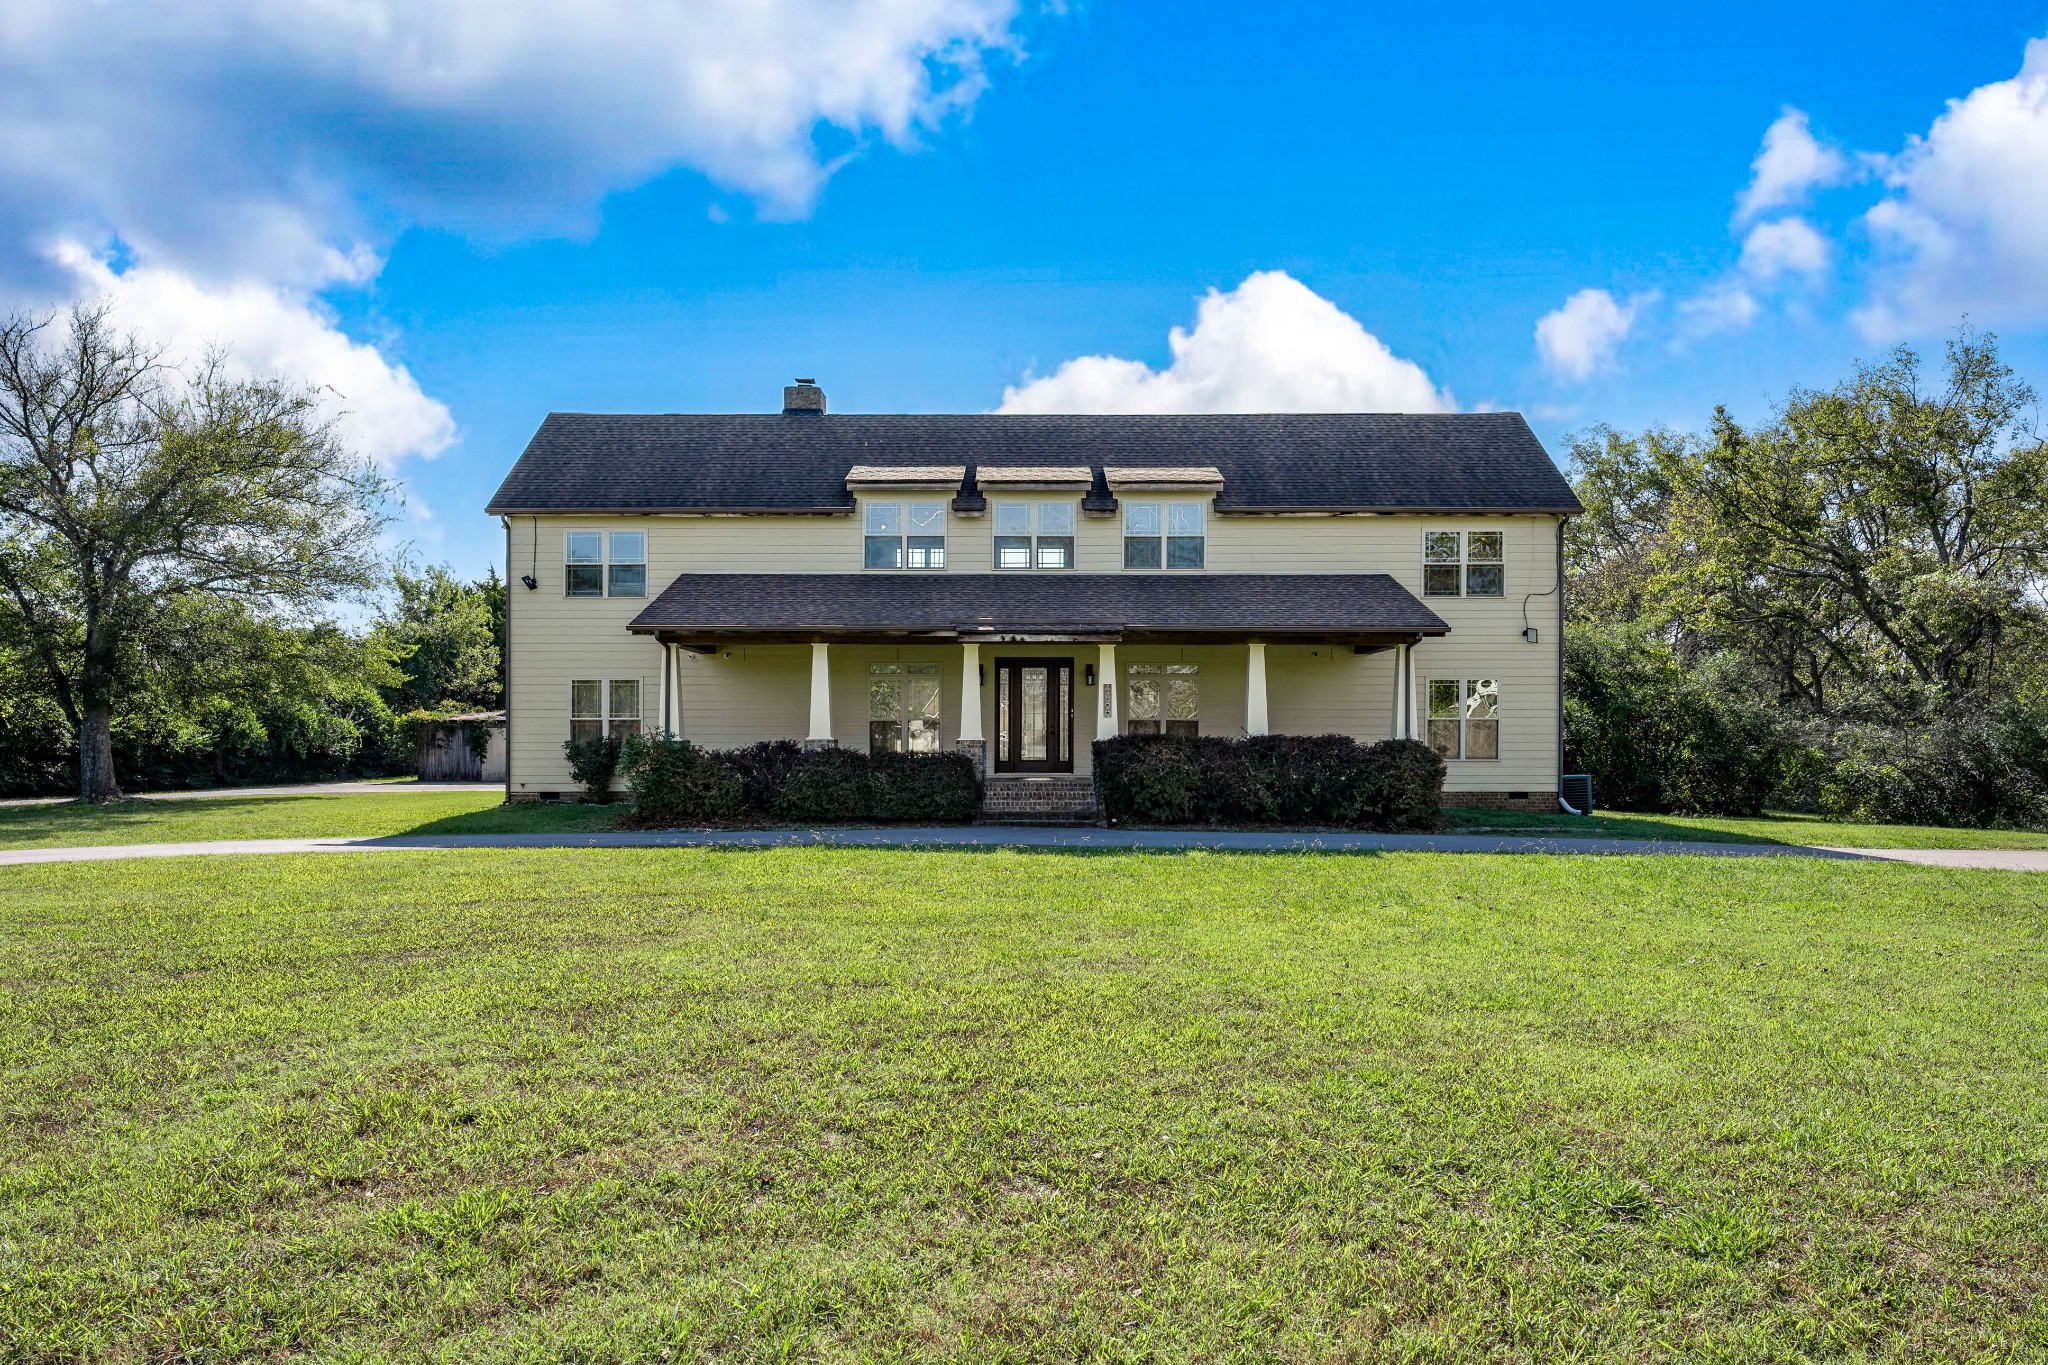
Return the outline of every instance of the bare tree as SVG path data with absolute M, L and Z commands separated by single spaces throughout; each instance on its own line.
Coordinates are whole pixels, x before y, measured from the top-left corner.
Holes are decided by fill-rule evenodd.
M 371 463 L 347 449 L 318 410 L 318 393 L 274 380 L 232 381 L 217 356 L 181 372 L 111 326 L 105 304 L 75 306 L 59 328 L 53 315 L 0 318 L 0 630 L 46 674 L 52 694 L 78 736 L 80 796 L 94 802 L 120 799 L 111 732 L 125 694 L 147 674 L 153 654 L 172 647 L 167 624 L 207 601 L 237 600 L 264 616 L 315 616 L 336 597 L 370 591 L 383 574 L 376 536 L 387 520 L 388 487 Z

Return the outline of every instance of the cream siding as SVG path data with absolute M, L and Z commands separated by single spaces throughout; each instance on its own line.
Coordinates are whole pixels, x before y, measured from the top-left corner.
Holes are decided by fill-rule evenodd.
M 661 649 L 653 640 L 628 634 L 626 624 L 681 572 L 861 572 L 863 527 L 859 515 L 793 516 L 516 517 L 511 519 L 511 771 L 514 792 L 571 790 L 562 744 L 568 734 L 568 684 L 576 678 L 638 678 L 646 728 L 660 724 Z M 1499 599 L 1423 598 L 1452 627 L 1449 637 L 1427 640 L 1415 650 L 1419 716 L 1430 677 L 1487 677 L 1500 684 L 1501 758 L 1453 761 L 1446 785 L 1450 791 L 1553 791 L 1557 775 L 1556 517 L 1220 516 L 1210 510 L 1206 572 L 1382 572 L 1421 598 L 1423 529 L 1500 530 L 1506 533 L 1506 591 Z M 803 644 L 734 647 L 713 657 L 685 654 L 678 668 L 683 734 L 713 748 L 805 734 L 808 709 L 809 651 Z M 1392 721 L 1393 651 L 1361 656 L 1341 647 L 1272 644 L 1267 656 L 1270 723 L 1275 733 L 1346 733 L 1367 741 L 1387 737 Z M 943 743 L 951 748 L 959 723 L 960 652 L 955 645 L 909 645 L 898 648 L 833 646 L 833 729 L 840 744 L 866 746 L 868 665 L 881 660 L 928 661 L 941 665 Z M 648 598 L 566 598 L 562 534 L 570 529 L 647 531 Z M 1175 658 L 1202 666 L 1202 732 L 1239 735 L 1244 729 L 1246 651 L 1241 645 L 1157 648 L 1129 643 L 1118 648 L 1119 665 Z M 1121 571 L 1121 517 L 1078 515 L 1076 522 L 1077 568 L 1088 573 Z M 993 518 L 948 515 L 948 572 L 989 572 L 992 562 Z M 1094 645 L 987 645 L 980 656 L 991 682 L 998 657 L 1072 655 L 1079 670 L 1097 659 Z M 1096 709 L 1085 694 L 1075 701 L 1075 770 L 1085 774 Z M 983 686 L 983 727 L 993 751 L 996 721 L 992 688 Z M 1129 494 L 1125 499 L 1206 500 L 1180 494 Z M 1523 641 L 1524 603 L 1540 643 Z M 906 502 L 925 495 L 906 492 L 867 498 Z M 995 495 L 1043 502 L 1065 495 Z M 539 586 L 528 592 L 518 580 L 528 572 Z

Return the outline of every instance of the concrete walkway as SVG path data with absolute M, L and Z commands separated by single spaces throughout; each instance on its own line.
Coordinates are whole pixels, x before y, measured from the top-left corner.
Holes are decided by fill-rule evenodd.
M 254 797 L 358 795 L 393 795 L 458 792 L 504 792 L 504 782 L 454 782 L 398 780 L 394 781 L 358 781 L 261 787 L 182 790 L 128 794 L 127 800 L 157 801 Z M 19 798 L 0 800 L 0 808 L 43 806 L 69 803 L 77 798 L 65 797 Z
M 620 832 L 277 839 L 0 850 L 0 866 L 49 863 L 226 854 L 326 853 L 431 850 L 712 847 L 740 849 L 800 846 L 981 849 L 1020 848 L 1084 851 L 1171 851 L 1369 853 L 1408 852 L 1624 856 L 1803 857 L 1839 860 L 1902 862 L 1947 867 L 2048 871 L 2048 851 L 1857 849 L 1802 846 L 1619 839 L 1439 834 L 1307 834 L 983 826 L 932 828 Z

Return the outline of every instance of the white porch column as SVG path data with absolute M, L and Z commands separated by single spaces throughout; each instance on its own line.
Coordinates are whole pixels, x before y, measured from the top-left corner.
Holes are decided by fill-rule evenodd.
M 1269 734 L 1268 704 L 1265 647 L 1263 642 L 1253 641 L 1248 643 L 1248 659 L 1246 715 L 1246 732 L 1249 737 Z
M 829 745 L 833 740 L 830 694 L 829 647 L 825 642 L 813 642 L 811 646 L 811 674 L 809 708 L 809 731 L 805 741 L 807 745 Z
M 1412 712 L 1410 706 L 1412 691 L 1412 670 L 1409 656 L 1410 646 L 1397 644 L 1394 649 L 1392 687 L 1392 718 L 1389 737 L 1396 739 L 1412 738 Z
M 675 673 L 676 653 L 674 645 L 664 642 L 662 646 L 662 671 L 660 693 L 660 733 L 665 737 L 673 737 L 677 729 L 674 713 L 675 707 Z
M 960 721 L 958 739 L 964 741 L 983 741 L 979 648 L 978 642 L 967 641 L 962 643 L 963 655 L 961 679 Z
M 1098 645 L 1099 655 L 1097 667 L 1098 681 L 1098 696 L 1092 699 L 1097 718 L 1097 739 L 1110 739 L 1118 736 L 1121 688 L 1118 682 L 1116 667 L 1116 647 L 1112 642 Z

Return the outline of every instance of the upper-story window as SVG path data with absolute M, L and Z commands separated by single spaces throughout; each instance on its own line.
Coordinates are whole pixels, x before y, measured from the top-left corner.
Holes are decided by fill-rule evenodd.
M 946 508 L 944 502 L 922 503 L 868 502 L 864 509 L 864 567 L 872 569 L 944 569 L 946 554 Z
M 1071 502 L 1001 502 L 994 504 L 994 557 L 996 569 L 1071 569 L 1075 562 L 1075 504 Z
M 1202 569 L 1205 563 L 1205 504 L 1197 502 L 1128 502 L 1124 503 L 1123 565 L 1127 569 Z
M 646 533 L 641 531 L 608 533 L 593 531 L 567 531 L 565 538 L 565 591 L 567 596 L 592 597 L 638 597 L 646 595 Z
M 1499 597 L 1504 595 L 1503 533 L 1497 532 L 1426 531 L 1424 543 L 1424 596 L 1439 597 L 1466 596 Z

